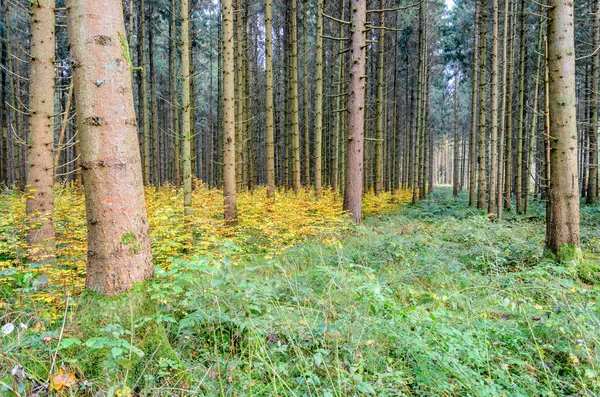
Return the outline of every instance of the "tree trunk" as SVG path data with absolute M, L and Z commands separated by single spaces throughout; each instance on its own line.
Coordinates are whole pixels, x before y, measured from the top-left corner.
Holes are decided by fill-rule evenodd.
M 54 174 L 54 89 L 55 27 L 55 0 L 40 0 L 32 4 L 31 25 L 31 51 L 30 96 L 29 107 L 31 111 L 29 118 L 30 144 L 28 156 L 29 171 L 27 175 L 28 188 L 26 206 L 29 227 L 27 237 L 29 247 L 30 259 L 34 262 L 40 262 L 54 259 L 56 251 L 55 243 L 53 190 Z
M 88 257 L 86 277 L 86 288 L 105 295 L 117 295 L 131 289 L 134 283 L 150 279 L 153 275 L 153 268 L 143 187 L 141 162 L 138 147 L 129 62 L 123 54 L 120 32 L 125 31 L 121 3 L 117 0 L 97 0 L 92 2 L 79 0 L 68 0 L 69 19 L 68 28 L 72 54 L 78 128 L 81 142 L 81 151 L 88 231 Z
M 323 38 L 323 16 L 324 0 L 317 0 L 317 21 L 316 44 L 316 63 L 315 114 L 315 120 L 314 124 L 315 136 L 314 146 L 315 158 L 315 192 L 318 197 L 322 192 L 322 148 L 323 126 Z
M 492 0 L 492 8 L 493 15 L 492 32 L 493 46 L 492 50 L 491 91 L 491 123 L 490 146 L 490 172 L 489 187 L 488 214 L 494 214 L 497 199 L 496 192 L 497 184 L 496 180 L 498 172 L 497 153 L 498 119 L 498 78 L 499 70 L 498 53 L 499 49 L 498 36 L 499 14 L 498 5 L 498 0 Z
M 550 156 L 551 166 L 550 209 L 548 223 L 547 247 L 556 254 L 560 262 L 581 260 L 580 239 L 580 222 L 579 191 L 577 181 L 577 135 L 575 81 L 574 14 L 573 3 L 566 0 L 549 0 L 548 5 L 548 53 L 551 151 Z
M 592 105 L 591 103 L 592 111 L 589 132 L 590 158 L 589 167 L 589 176 L 588 189 L 586 201 L 587 204 L 596 204 L 598 196 L 598 134 L 600 114 L 599 104 L 600 100 L 599 82 L 600 68 L 600 51 L 594 55 L 592 67 Z M 597 52 L 600 47 L 600 2 L 596 2 L 596 6 L 594 23 L 593 27 L 594 31 L 593 47 Z
M 350 212 L 350 216 L 359 225 L 362 221 L 362 201 L 364 162 L 364 125 L 365 83 L 364 79 L 366 62 L 366 36 L 365 32 L 366 16 L 366 0 L 351 0 L 350 6 L 351 24 L 350 54 L 351 62 L 348 92 L 348 126 L 346 174 L 346 184 L 344 198 L 344 209 Z
M 298 0 L 291 0 L 290 18 L 291 48 L 291 75 L 290 79 L 291 97 L 291 137 L 293 188 L 295 193 L 299 194 L 301 187 L 300 148 L 299 133 L 299 101 L 298 78 L 298 53 L 297 22 L 297 4 Z
M 454 80 L 454 136 L 453 159 L 453 197 L 457 197 L 459 190 L 459 85 L 460 73 L 457 64 L 456 68 Z
M 233 9 L 232 0 L 223 0 L 222 4 L 223 36 L 223 100 L 224 104 L 223 111 L 224 145 L 224 168 L 223 172 L 224 182 L 224 216 L 226 224 L 233 225 L 237 222 L 236 183 L 236 140 L 235 107 L 234 103 L 235 99 L 234 46 Z
M 487 54 L 487 0 L 481 0 L 480 41 L 480 64 L 479 119 L 479 140 L 478 163 L 478 187 L 477 208 L 484 209 L 486 201 L 487 170 L 486 163 L 487 158 L 486 153 L 487 146 L 486 141 L 487 124 L 486 120 L 487 110 Z
M 525 39 L 526 19 L 525 8 L 526 4 L 525 0 L 521 0 L 520 29 L 520 48 L 519 71 L 519 101 L 518 105 L 519 109 L 518 133 L 517 138 L 516 179 L 515 193 L 516 197 L 516 211 L 519 215 L 523 210 L 523 202 L 522 198 L 523 192 L 523 164 L 524 160 L 523 155 L 523 147 L 525 120 L 525 70 L 526 54 L 525 50 L 526 44 Z
M 383 170 L 384 166 L 383 159 L 384 121 L 384 111 L 383 107 L 384 103 L 384 91 L 383 87 L 384 83 L 384 71 L 385 29 L 379 29 L 378 36 L 378 59 L 377 82 L 377 120 L 375 142 L 375 187 L 374 191 L 376 196 L 380 195 L 383 189 Z M 385 12 L 380 12 L 379 26 L 385 26 Z M 385 9 L 385 0 L 380 0 L 380 9 Z
M 191 90 L 190 55 L 190 49 L 189 42 L 190 38 L 189 27 L 189 0 L 181 0 L 181 8 L 180 12 L 181 26 L 181 39 L 180 43 L 181 49 L 181 55 L 182 97 L 181 101 L 182 109 L 182 128 L 183 144 L 182 151 L 184 206 L 184 214 L 187 216 L 192 214 L 192 164 L 191 153 L 192 131 L 191 118 L 192 106 L 190 88 Z
M 477 172 L 476 163 L 477 159 L 476 155 L 477 151 L 477 113 L 479 77 L 479 30 L 480 8 L 479 1 L 475 1 L 474 31 L 473 58 L 472 104 L 471 105 L 471 128 L 469 154 L 470 169 L 469 178 L 469 206 L 474 206 L 476 198 L 476 188 Z
M 148 111 L 147 74 L 148 76 L 147 57 L 146 26 L 146 19 L 145 0 L 140 0 L 140 21 L 139 56 L 141 57 L 140 66 L 141 79 L 140 80 L 141 88 L 140 92 L 141 98 L 141 102 L 139 105 L 141 106 L 142 132 L 142 138 L 143 146 L 142 150 L 143 174 L 144 185 L 148 185 L 150 182 L 150 124 Z
M 272 32 L 272 0 L 266 0 L 265 5 L 265 31 L 266 39 L 265 43 L 266 49 L 265 51 L 266 55 L 265 64 L 266 72 L 265 76 L 266 84 L 266 138 L 267 162 L 266 166 L 267 198 L 273 198 L 275 194 L 275 184 L 274 141 L 274 118 L 273 75 L 273 55 Z
M 505 147 L 506 125 L 507 91 L 507 74 L 508 60 L 507 49 L 509 30 L 509 15 L 510 5 L 512 0 L 504 0 L 504 11 L 503 43 L 502 58 L 503 62 L 502 73 L 502 101 L 500 117 L 500 131 L 498 155 L 498 168 L 497 197 L 496 201 L 497 207 L 497 219 L 501 220 L 503 216 L 503 211 L 504 207 L 503 203 L 504 191 L 503 193 L 504 183 L 503 177 L 504 175 L 504 155 Z

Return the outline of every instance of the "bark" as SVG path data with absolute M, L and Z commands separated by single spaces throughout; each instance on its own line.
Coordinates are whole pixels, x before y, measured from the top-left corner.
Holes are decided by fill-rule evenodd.
M 29 107 L 31 111 L 29 118 L 30 144 L 28 156 L 28 167 L 27 180 L 28 188 L 26 206 L 28 221 L 27 241 L 29 246 L 30 259 L 34 262 L 41 262 L 54 259 L 56 252 L 55 244 L 53 188 L 54 176 L 54 160 L 53 156 L 54 140 L 54 75 L 55 31 L 54 0 L 40 0 L 32 4 L 31 13 L 31 50 L 30 96 Z
M 139 45 L 141 61 L 140 62 L 140 69 L 141 77 L 140 81 L 141 87 L 140 93 L 141 97 L 141 101 L 142 137 L 143 146 L 142 150 L 143 172 L 144 185 L 148 185 L 150 182 L 150 125 L 148 109 L 148 95 L 147 88 L 148 84 L 147 79 L 148 72 L 147 61 L 146 23 L 145 0 L 140 0 L 140 32 Z
M 234 106 L 235 96 L 234 47 L 233 8 L 232 0 L 223 0 L 222 4 L 223 34 L 223 103 L 224 153 L 224 168 L 223 172 L 224 184 L 224 214 L 225 222 L 229 225 L 234 225 L 237 221 L 236 186 L 236 143 L 235 104 Z
M 498 155 L 498 170 L 497 197 L 496 201 L 497 207 L 497 211 L 496 215 L 498 220 L 502 220 L 504 206 L 503 202 L 504 192 L 504 182 L 503 178 L 504 174 L 504 156 L 505 146 L 507 99 L 507 90 L 508 86 L 507 81 L 508 56 L 507 52 L 508 44 L 509 26 L 509 15 L 510 5 L 512 0 L 504 0 L 504 15 L 503 38 L 503 43 L 502 58 L 503 62 L 502 73 L 502 101 L 500 117 L 500 131 Z
M 310 175 L 310 150 L 309 127 L 309 89 L 308 66 L 308 2 L 304 1 L 303 24 L 303 101 L 304 135 L 304 169 L 305 185 L 306 189 L 310 189 L 311 180 Z
M 323 18 L 322 14 L 324 6 L 324 0 L 317 0 L 317 21 L 316 44 L 316 70 L 315 107 L 315 122 L 314 126 L 315 134 L 314 150 L 315 154 L 315 191 L 316 195 L 322 194 L 322 148 L 323 126 L 323 38 Z
M 484 209 L 486 202 L 487 179 L 486 154 L 486 140 L 487 124 L 486 120 L 487 110 L 487 51 L 487 0 L 481 0 L 480 41 L 480 78 L 479 85 L 480 89 L 479 94 L 479 139 L 478 162 L 478 185 L 477 208 Z
M 474 207 L 476 196 L 476 188 L 477 170 L 476 166 L 477 140 L 477 109 L 478 97 L 479 75 L 479 30 L 480 8 L 479 1 L 476 1 L 475 7 L 474 26 L 473 64 L 472 98 L 471 109 L 471 128 L 469 154 L 470 165 L 469 184 L 469 205 Z
M 517 143 L 516 174 L 516 184 L 515 188 L 516 202 L 516 211 L 519 215 L 523 210 L 523 202 L 522 198 L 523 192 L 523 166 L 524 160 L 523 151 L 523 147 L 525 120 L 525 70 L 526 54 L 525 50 L 526 44 L 525 39 L 526 41 L 525 31 L 526 27 L 525 0 L 521 0 L 520 41 L 519 77 L 519 101 L 518 105 L 519 113 Z
M 366 15 L 366 0 L 351 0 L 350 6 L 351 24 L 350 57 L 351 61 L 348 92 L 348 126 L 346 174 L 346 182 L 344 198 L 344 209 L 350 212 L 350 216 L 359 225 L 362 221 L 362 202 L 364 159 L 364 125 L 365 83 L 364 79 L 366 62 L 366 37 L 365 33 Z
M 509 52 L 507 57 L 508 69 L 508 77 L 507 84 L 508 88 L 507 99 L 507 107 L 506 124 L 507 122 L 506 137 L 505 166 L 504 206 L 504 209 L 510 211 L 512 207 L 512 201 L 513 180 L 512 176 L 513 160 L 513 115 L 514 63 L 514 28 L 509 35 Z M 511 15 L 514 15 L 515 5 L 513 1 L 511 6 L 512 10 Z M 511 22 L 515 22 L 513 18 Z
M 183 185 L 184 199 L 184 214 L 187 216 L 192 214 L 192 161 L 191 157 L 192 127 L 191 121 L 192 113 L 191 91 L 190 54 L 190 49 L 189 42 L 190 38 L 189 27 L 189 0 L 181 0 L 181 8 L 180 12 L 181 26 L 181 55 L 182 97 L 181 101 L 182 109 L 182 135 L 183 139 L 182 156 Z
M 298 0 L 291 0 L 290 18 L 291 42 L 291 75 L 290 79 L 291 97 L 291 138 L 293 189 L 296 194 L 300 193 L 301 185 L 300 151 L 299 130 L 299 102 L 298 79 L 298 48 L 297 25 L 297 4 Z
M 383 173 L 384 165 L 383 160 L 384 120 L 384 111 L 383 107 L 384 101 L 384 91 L 383 87 L 384 83 L 384 70 L 385 30 L 379 28 L 378 39 L 378 59 L 377 82 L 377 120 L 375 142 L 375 187 L 374 191 L 376 196 L 380 195 L 383 189 Z M 380 12 L 379 26 L 385 26 L 385 12 Z M 380 9 L 385 9 L 385 0 L 380 0 Z
M 67 0 L 68 30 L 72 54 L 78 130 L 81 142 L 81 163 L 83 174 L 88 230 L 88 259 L 86 271 L 86 288 L 105 295 L 117 295 L 130 289 L 134 283 L 150 279 L 153 275 L 152 259 L 143 187 L 141 160 L 138 146 L 131 80 L 130 63 L 124 56 L 122 34 L 125 30 L 121 2 L 117 0 L 99 0 L 95 1 Z
M 459 187 L 460 183 L 459 178 L 459 114 L 459 85 L 460 73 L 457 65 L 455 74 L 454 83 L 454 136 L 453 159 L 453 196 L 457 198 L 459 191 Z
M 589 168 L 589 176 L 588 189 L 586 201 L 587 204 L 596 204 L 598 197 L 598 134 L 600 114 L 599 106 L 600 102 L 599 80 L 600 78 L 600 51 L 593 57 L 591 85 L 592 83 L 592 112 L 589 131 L 590 159 Z M 593 48 L 597 49 L 600 48 L 600 2 L 597 2 L 595 11 Z
M 550 209 L 548 223 L 547 247 L 558 256 L 559 261 L 580 260 L 580 223 L 579 192 L 577 180 L 577 138 L 575 80 L 574 15 L 573 3 L 566 0 L 549 0 L 548 5 L 548 51 L 551 153 L 550 158 L 551 166 Z
M 499 47 L 498 38 L 498 31 L 499 19 L 498 0 L 492 0 L 493 17 L 492 30 L 493 47 L 492 50 L 491 89 L 491 122 L 490 145 L 490 171 L 488 209 L 488 214 L 494 214 L 497 200 L 496 191 L 497 184 L 496 180 L 498 172 L 497 153 L 498 119 L 498 93 L 499 95 L 498 82 L 499 67 L 498 56 Z
M 267 162 L 266 166 L 267 198 L 273 198 L 275 194 L 275 164 L 274 159 L 275 155 L 274 150 L 274 118 L 273 75 L 273 60 L 272 27 L 272 0 L 266 0 L 265 7 L 265 29 L 266 39 L 265 43 L 266 49 L 266 57 L 265 64 L 266 70 L 265 74 L 266 86 L 266 138 Z

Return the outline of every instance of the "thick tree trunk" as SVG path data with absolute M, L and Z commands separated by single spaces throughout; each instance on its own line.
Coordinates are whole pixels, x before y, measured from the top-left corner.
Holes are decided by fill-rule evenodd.
M 567 0 L 550 0 L 548 4 L 548 42 L 550 125 L 551 151 L 550 155 L 551 165 L 550 209 L 548 223 L 547 247 L 558 256 L 559 261 L 579 261 L 581 257 L 580 242 L 580 223 L 579 192 L 577 180 L 577 137 L 575 80 L 574 15 L 573 3 Z
M 134 283 L 150 279 L 153 275 L 153 269 L 142 177 L 142 171 L 136 129 L 136 123 L 131 84 L 130 63 L 124 56 L 122 38 L 118 32 L 125 32 L 121 3 L 117 0 L 98 0 L 94 1 L 68 0 L 69 19 L 68 28 L 72 54 L 78 128 L 81 142 L 81 153 L 88 228 L 88 257 L 86 279 L 86 288 L 105 295 L 117 295 L 130 289 Z
M 366 42 L 365 26 L 366 22 L 366 0 L 351 0 L 350 6 L 351 26 L 350 56 L 351 60 L 348 93 L 348 126 L 346 174 L 346 181 L 344 199 L 344 209 L 350 212 L 352 219 L 359 225 L 362 221 L 362 203 L 364 160 L 364 120 L 365 90 Z
M 27 240 L 29 247 L 30 259 L 35 262 L 41 262 L 54 259 L 55 255 L 54 204 L 53 200 L 54 162 L 53 152 L 54 146 L 54 81 L 55 29 L 54 0 L 40 0 L 32 3 L 30 95 L 29 107 L 31 111 L 29 118 L 30 146 L 28 156 L 28 167 L 27 180 L 28 188 L 26 206 L 26 211 L 28 218 L 28 229 Z
M 223 111 L 224 145 L 224 168 L 223 172 L 224 182 L 224 216 L 226 224 L 230 225 L 234 225 L 237 221 L 236 186 L 236 141 L 235 106 L 234 104 L 235 98 L 234 45 L 233 10 L 232 0 L 223 0 L 222 6 L 223 34 L 223 100 L 224 104 Z

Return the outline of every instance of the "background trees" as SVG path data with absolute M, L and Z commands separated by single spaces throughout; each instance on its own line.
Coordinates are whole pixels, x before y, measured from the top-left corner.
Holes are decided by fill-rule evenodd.
M 396 0 L 367 2 L 364 26 L 364 72 L 354 82 L 356 62 L 363 58 L 351 55 L 351 24 L 354 9 L 347 0 L 234 2 L 231 37 L 225 36 L 224 6 L 207 1 L 194 2 L 154 0 L 124 1 L 128 56 L 132 63 L 134 100 L 145 183 L 158 186 L 166 183 L 185 187 L 184 204 L 189 213 L 194 178 L 210 187 L 247 190 L 266 183 L 271 197 L 275 187 L 298 190 L 314 183 L 315 194 L 330 187 L 343 196 L 401 188 L 411 190 L 415 201 L 425 198 L 435 184 L 454 184 L 456 192 L 468 188 L 471 202 L 499 218 L 515 204 L 517 212 L 526 212 L 530 199 L 546 200 L 549 176 L 545 138 L 553 133 L 544 130 L 546 93 L 541 82 L 546 66 L 542 43 L 547 31 L 546 7 L 526 1 L 503 0 L 491 1 L 456 0 L 450 9 L 440 0 L 413 3 Z M 34 122 L 39 113 L 30 97 L 38 87 L 31 55 L 35 48 L 29 40 L 32 4 L 3 1 L 0 81 L 2 137 L 0 141 L 0 179 L 7 185 L 25 189 L 28 180 L 39 180 L 29 160 L 38 156 Z M 577 186 L 589 204 L 597 201 L 598 51 L 596 3 L 588 0 L 574 10 L 576 44 L 575 83 L 577 110 Z M 78 130 L 73 123 L 75 113 L 69 91 L 72 70 L 64 26 L 64 3 L 60 0 L 56 7 L 56 56 L 54 60 L 53 165 L 36 168 L 53 170 L 55 182 L 77 182 L 79 166 Z M 355 104 L 350 83 L 364 85 L 364 99 Z M 348 144 L 362 128 L 365 140 L 350 151 Z M 231 61 L 234 93 L 231 100 L 227 78 Z M 354 106 L 365 115 L 362 122 L 353 119 Z M 32 185 L 37 200 L 42 191 Z M 228 104 L 233 104 L 233 125 Z M 351 183 L 358 192 L 347 191 Z

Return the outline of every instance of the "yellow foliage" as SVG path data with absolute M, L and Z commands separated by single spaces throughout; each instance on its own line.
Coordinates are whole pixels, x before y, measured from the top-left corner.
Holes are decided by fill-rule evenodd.
M 183 213 L 183 200 L 182 191 L 171 186 L 146 189 L 146 196 L 154 264 L 163 267 L 168 267 L 172 258 L 189 258 L 193 256 L 222 255 L 219 250 L 227 240 L 239 247 L 237 253 L 227 252 L 227 257 L 255 255 L 270 258 L 297 244 L 311 239 L 335 246 L 339 245 L 339 236 L 352 225 L 342 208 L 342 199 L 331 190 L 325 190 L 318 199 L 312 191 L 303 191 L 297 195 L 289 191 L 279 190 L 273 200 L 267 199 L 265 187 L 260 187 L 251 192 L 239 192 L 237 197 L 239 222 L 235 227 L 225 227 L 223 219 L 223 200 L 222 191 L 208 188 L 201 183 L 196 183 L 193 195 L 193 215 L 185 219 Z M 84 197 L 80 191 L 71 187 L 60 187 L 55 194 L 55 221 L 58 258 L 56 262 L 39 270 L 48 276 L 52 289 L 42 289 L 31 297 L 47 306 L 61 307 L 65 295 L 77 296 L 84 286 L 87 247 Z M 25 194 L 10 193 L 0 197 L 0 270 L 7 267 L 24 265 L 26 252 Z M 365 195 L 364 202 L 365 216 L 394 210 L 401 203 L 409 202 L 412 198 L 410 192 L 399 191 L 394 194 L 387 192 L 377 197 L 371 192 Z
M 50 389 L 56 391 L 60 390 L 64 388 L 69 388 L 74 385 L 77 381 L 75 374 L 71 372 L 67 372 L 61 368 L 58 371 L 58 373 L 50 376 Z

